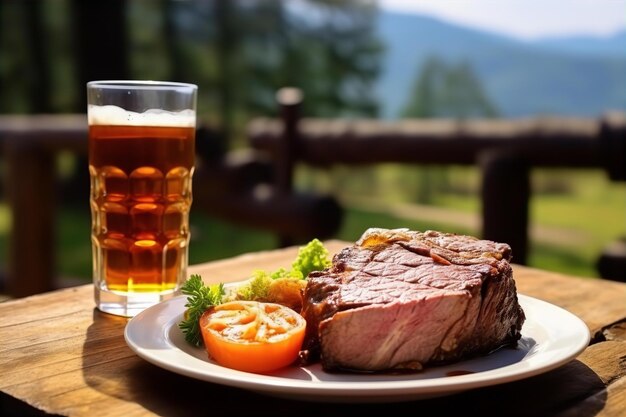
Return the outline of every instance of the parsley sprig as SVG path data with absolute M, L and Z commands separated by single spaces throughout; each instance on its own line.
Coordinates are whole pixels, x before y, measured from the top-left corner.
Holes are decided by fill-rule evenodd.
M 200 275 L 192 275 L 181 288 L 183 294 L 187 296 L 186 310 L 184 319 L 179 323 L 179 327 L 184 334 L 187 342 L 195 346 L 202 346 L 202 339 L 199 324 L 199 318 L 209 307 L 220 304 L 225 293 L 224 287 L 223 283 L 211 285 L 205 285 Z

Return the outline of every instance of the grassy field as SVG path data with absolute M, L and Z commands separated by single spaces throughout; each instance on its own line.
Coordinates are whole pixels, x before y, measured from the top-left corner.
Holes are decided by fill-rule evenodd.
M 626 184 L 610 182 L 605 173 L 599 170 L 534 169 L 531 175 L 532 198 L 530 202 L 531 244 L 528 263 L 535 267 L 582 276 L 597 276 L 595 263 L 606 245 L 626 234 Z M 353 239 L 361 228 L 374 224 L 436 229 L 460 233 L 480 234 L 479 216 L 481 209 L 479 172 L 473 167 L 453 167 L 447 170 L 441 167 L 417 168 L 389 165 L 373 170 L 369 168 L 352 169 L 340 168 L 326 172 L 302 172 L 302 184 L 342 196 L 344 200 L 363 200 L 362 195 L 368 195 L 366 200 L 382 202 L 389 207 L 401 204 L 410 206 L 414 201 L 419 203 L 414 210 L 408 210 L 413 216 L 390 216 L 395 210 L 381 210 L 377 213 L 373 212 L 363 203 L 358 207 L 351 207 L 341 234 L 342 239 Z M 436 222 L 426 220 L 419 215 L 420 207 L 436 207 L 451 214 L 438 217 Z
M 592 277 L 597 276 L 595 263 L 603 247 L 626 233 L 626 189 L 624 185 L 609 182 L 601 171 L 536 171 L 532 176 L 534 194 L 531 203 L 531 222 L 544 238 L 532 240 L 529 262 L 531 266 L 575 275 Z M 436 207 L 449 215 L 438 216 L 436 221 L 420 216 L 420 207 L 426 207 L 423 202 L 408 213 L 399 214 L 391 209 L 400 204 L 411 204 L 419 195 L 420 174 L 393 167 L 387 167 L 379 172 L 351 171 L 338 171 L 319 174 L 313 182 L 309 174 L 301 175 L 299 185 L 335 193 L 347 202 L 344 222 L 337 238 L 354 242 L 367 227 L 406 227 L 418 230 L 431 229 L 480 235 L 476 221 L 466 221 L 479 216 L 480 202 L 477 195 L 480 180 L 473 169 L 458 167 L 447 172 L 443 191 L 432 192 L 427 207 Z M 192 210 L 191 222 L 192 240 L 190 247 L 190 262 L 195 263 L 224 258 L 252 251 L 275 248 L 278 240 L 270 233 L 251 230 L 224 223 Z M 90 222 L 87 205 L 60 207 L 57 228 L 57 261 L 61 275 L 88 281 L 91 275 Z M 7 239 L 10 228 L 10 214 L 5 205 L 0 205 L 0 263 L 6 265 Z M 367 194 L 369 199 L 376 199 L 380 204 L 373 206 L 351 201 L 363 201 L 352 197 L 363 194 L 369 187 L 372 191 Z M 431 179 L 442 173 L 429 173 Z
M 595 264 L 603 248 L 612 241 L 626 235 L 626 185 L 610 182 L 602 171 L 535 170 L 532 177 L 533 197 L 530 203 L 530 222 L 536 229 L 551 237 L 550 242 L 536 237 L 531 243 L 530 265 L 545 269 L 585 276 L 597 276 Z M 440 205 L 466 211 L 480 210 L 480 201 L 457 195 L 446 195 L 439 201 Z

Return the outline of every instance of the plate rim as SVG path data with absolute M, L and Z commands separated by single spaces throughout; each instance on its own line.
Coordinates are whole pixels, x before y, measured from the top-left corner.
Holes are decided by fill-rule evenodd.
M 563 308 L 537 298 L 518 293 L 518 299 L 525 312 L 538 308 L 549 309 L 554 314 L 567 318 L 570 322 L 563 326 L 570 337 L 575 334 L 577 343 L 565 346 L 557 356 L 546 362 L 524 367 L 527 361 L 521 360 L 512 364 L 486 371 L 464 375 L 440 377 L 424 379 L 396 380 L 350 381 L 349 376 L 354 374 L 345 374 L 349 380 L 341 381 L 320 381 L 296 379 L 279 376 L 249 373 L 226 368 L 206 360 L 199 359 L 179 347 L 169 336 L 172 327 L 176 325 L 182 315 L 186 296 L 179 296 L 150 307 L 128 321 L 124 331 L 124 337 L 127 345 L 141 358 L 155 365 L 172 372 L 208 382 L 269 394 L 315 400 L 319 399 L 332 400 L 341 397 L 346 400 L 345 396 L 354 401 L 389 399 L 399 399 L 408 396 L 412 399 L 427 398 L 431 396 L 453 394 L 461 391 L 515 381 L 531 377 L 557 368 L 574 359 L 588 346 L 590 339 L 590 331 L 582 319 Z M 137 331 L 147 332 L 164 345 L 157 349 L 142 347 Z M 198 361 L 200 368 L 195 369 L 170 361 L 170 356 L 193 362 Z M 513 367 L 513 373 L 501 372 L 509 367 Z M 153 326 L 149 328 L 143 327 L 144 320 Z M 208 364 L 210 373 L 203 364 Z M 526 325 L 529 321 L 527 313 Z M 466 361 L 459 361 L 456 365 Z

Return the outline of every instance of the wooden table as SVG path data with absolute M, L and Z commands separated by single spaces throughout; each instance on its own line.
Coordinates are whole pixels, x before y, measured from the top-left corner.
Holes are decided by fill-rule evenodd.
M 520 292 L 563 307 L 584 320 L 592 334 L 591 344 L 577 359 L 555 370 L 524 380 L 465 392 L 455 395 L 418 401 L 381 404 L 347 404 L 309 403 L 272 397 L 188 378 L 157 367 L 136 356 L 125 343 L 123 334 L 127 319 L 106 315 L 94 309 L 92 286 L 86 285 L 37 295 L 0 304 L 0 389 L 3 394 L 0 415 L 7 415 L 12 410 L 7 407 L 23 402 L 39 410 L 58 415 L 85 416 L 108 415 L 112 416 L 283 415 L 316 415 L 323 416 L 368 415 L 435 415 L 526 416 L 625 416 L 626 409 L 626 284 L 596 279 L 582 279 L 515 265 L 514 274 Z M 296 253 L 296 247 L 273 251 L 249 254 L 230 259 L 193 266 L 190 272 L 201 273 L 206 281 L 232 281 L 244 279 L 254 268 L 272 269 L 290 264 Z M 344 246 L 345 242 L 329 241 L 326 246 L 333 252 Z

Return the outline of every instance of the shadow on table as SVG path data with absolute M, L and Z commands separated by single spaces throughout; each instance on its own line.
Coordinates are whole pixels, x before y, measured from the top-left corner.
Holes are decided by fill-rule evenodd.
M 575 407 L 577 415 L 593 416 L 603 409 L 606 402 L 605 386 L 597 374 L 582 362 L 575 360 L 553 371 L 520 381 L 465 392 L 455 395 L 411 402 L 381 403 L 370 404 L 305 402 L 273 397 L 239 389 L 210 383 L 179 375 L 151 364 L 136 356 L 126 345 L 122 335 L 127 320 L 94 311 L 94 322 L 89 328 L 84 347 L 90 354 L 84 356 L 83 371 L 86 384 L 110 398 L 136 404 L 159 415 L 178 416 L 215 416 L 217 411 L 237 415 L 322 415 L 326 417 L 352 415 L 410 415 L 457 415 L 460 410 L 464 417 L 475 416 L 544 416 L 572 412 L 569 407 Z M 593 401 L 581 401 L 594 395 Z
M 54 417 L 58 415 L 49 414 L 13 397 L 4 393 L 0 393 L 0 416 L 5 417 Z

